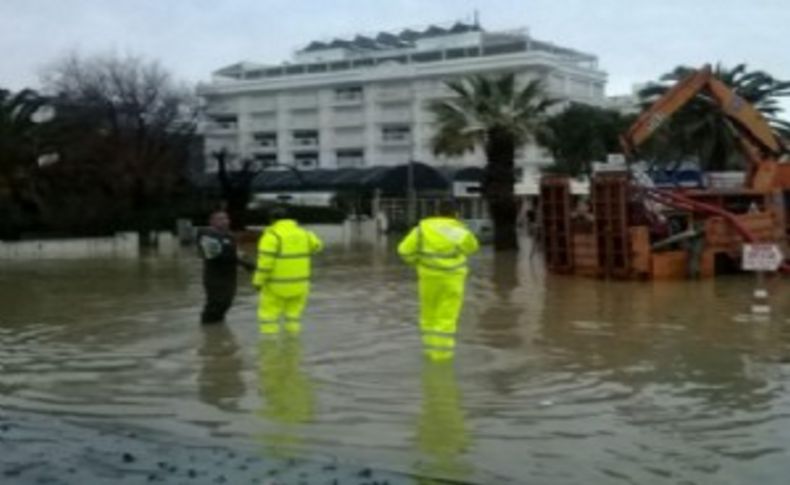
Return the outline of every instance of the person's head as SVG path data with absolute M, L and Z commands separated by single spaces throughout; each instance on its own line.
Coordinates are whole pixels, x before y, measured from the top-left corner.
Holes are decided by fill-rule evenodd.
M 443 217 L 451 217 L 453 218 L 458 216 L 458 209 L 457 205 L 454 200 L 450 199 L 444 199 L 439 202 L 436 212 L 438 216 Z
M 286 206 L 279 205 L 272 208 L 269 212 L 269 217 L 270 223 L 280 220 L 287 219 L 289 216 L 289 212 Z
M 221 231 L 225 231 L 229 230 L 230 226 L 230 219 L 226 211 L 221 210 L 217 210 L 212 212 L 209 219 L 209 223 L 212 228 Z

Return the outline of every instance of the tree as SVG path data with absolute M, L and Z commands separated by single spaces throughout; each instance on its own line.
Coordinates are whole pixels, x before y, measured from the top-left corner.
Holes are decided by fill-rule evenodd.
M 741 154 L 734 125 L 721 111 L 713 98 L 707 92 L 700 92 L 693 100 L 680 110 L 654 135 L 654 139 L 641 151 L 656 162 L 679 161 L 683 158 L 693 157 L 699 160 L 703 169 L 710 170 L 744 169 L 745 161 Z M 734 92 L 761 112 L 779 135 L 786 137 L 790 136 L 790 122 L 781 118 L 782 110 L 779 104 L 779 98 L 790 96 L 790 81 L 781 81 L 762 71 L 750 71 L 745 64 L 739 64 L 730 70 L 718 63 L 713 71 L 714 76 L 730 87 Z M 648 86 L 639 93 L 646 107 L 663 95 L 676 83 L 694 72 L 693 68 L 681 66 L 661 77 L 659 82 Z
M 543 129 L 538 132 L 537 141 L 549 149 L 555 162 L 545 170 L 572 176 L 588 175 L 591 171 L 591 161 L 605 161 L 608 154 L 620 151 L 619 136 L 632 120 L 616 111 L 588 105 L 573 103 L 561 112 L 548 118 Z
M 486 157 L 486 172 L 483 190 L 494 224 L 494 245 L 496 250 L 518 249 L 516 230 L 517 207 L 514 195 L 515 171 L 514 162 L 516 149 L 532 140 L 544 120 L 546 111 L 554 102 L 546 97 L 541 83 L 535 79 L 522 87 L 518 86 L 515 74 L 510 73 L 495 77 L 477 75 L 446 83 L 456 96 L 452 99 L 434 102 L 431 107 L 439 127 L 433 139 L 433 149 L 436 154 L 455 156 L 482 148 Z
M 24 188 L 31 177 L 37 166 L 38 155 L 36 151 L 42 127 L 36 122 L 35 116 L 41 107 L 46 104 L 46 100 L 33 90 L 26 89 L 15 93 L 5 90 L 0 90 L 0 178 L 1 188 L 18 201 L 24 197 Z
M 49 122 L 48 116 L 40 116 L 47 103 L 46 99 L 33 90 L 25 89 L 15 93 L 0 88 L 0 222 L 2 237 L 17 237 L 21 226 L 31 227 L 37 222 L 43 209 L 41 200 L 39 157 L 43 152 L 44 145 L 43 138 Z
M 145 243 L 157 212 L 167 207 L 174 192 L 185 179 L 190 146 L 194 129 L 195 112 L 193 100 L 189 90 L 176 84 L 168 73 L 157 63 L 133 56 L 98 55 L 87 58 L 72 54 L 52 64 L 46 72 L 44 83 L 51 94 L 58 113 L 60 136 L 58 140 L 65 164 L 76 164 L 87 171 L 99 174 L 103 188 L 135 216 L 135 223 Z

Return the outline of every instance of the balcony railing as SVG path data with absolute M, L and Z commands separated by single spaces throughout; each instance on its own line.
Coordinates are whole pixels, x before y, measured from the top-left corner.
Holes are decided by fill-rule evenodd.
M 292 129 L 302 130 L 306 130 L 317 129 L 319 125 L 319 118 L 316 116 L 292 116 L 288 122 L 288 126 Z
M 360 126 L 365 124 L 365 120 L 363 114 L 358 115 L 342 116 L 334 116 L 332 120 L 332 124 L 336 126 Z
M 253 151 L 259 151 L 257 152 L 264 151 L 269 152 L 277 150 L 277 145 L 276 141 L 266 141 L 262 142 L 260 141 L 256 141 L 248 145 Z
M 377 99 L 381 101 L 406 101 L 410 100 L 413 96 L 412 92 L 408 89 L 385 89 L 387 90 L 382 90 L 377 93 Z
M 234 133 L 238 131 L 238 123 L 222 122 L 209 122 L 204 125 L 204 132 L 208 134 L 230 134 Z
M 295 159 L 294 163 L 298 168 L 303 169 L 311 169 L 318 168 L 319 164 L 318 159 L 314 158 L 302 158 L 298 159 Z
M 276 119 L 266 119 L 268 120 L 260 119 L 256 119 L 254 118 L 249 126 L 250 130 L 258 132 L 265 131 L 277 131 L 278 123 Z
M 269 113 L 277 110 L 278 106 L 276 99 L 254 99 L 249 102 L 249 113 Z
M 289 98 L 287 102 L 288 107 L 293 110 L 295 109 L 316 108 L 318 107 L 318 100 L 317 96 L 295 96 Z
M 235 116 L 237 113 L 236 108 L 229 105 L 209 105 L 205 110 L 205 114 L 209 116 L 215 116 L 219 117 L 224 116 Z
M 337 168 L 351 168 L 360 167 L 364 166 L 364 157 L 338 157 L 337 160 Z
M 334 141 L 334 145 L 338 147 L 348 148 L 352 148 L 361 147 L 365 145 L 365 139 L 363 135 L 353 135 L 337 136 L 336 134 Z
M 379 120 L 385 122 L 390 122 L 407 123 L 411 121 L 412 115 L 411 111 L 407 109 L 401 110 L 386 110 L 380 111 L 379 116 Z
M 318 138 L 296 138 L 291 140 L 292 146 L 303 147 L 314 147 L 318 146 L 319 142 Z
M 364 98 L 362 93 L 348 92 L 336 92 L 334 98 L 334 103 L 346 105 L 347 104 L 358 104 L 363 102 Z
M 381 140 L 380 140 L 382 144 L 391 145 L 399 145 L 408 144 L 412 142 L 412 135 L 409 133 L 386 133 L 382 135 Z

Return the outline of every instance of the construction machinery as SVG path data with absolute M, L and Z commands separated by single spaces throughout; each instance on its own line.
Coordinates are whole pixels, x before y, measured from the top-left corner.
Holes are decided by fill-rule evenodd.
M 735 129 L 742 152 L 748 164 L 746 180 L 746 188 L 763 192 L 779 188 L 790 188 L 790 164 L 780 163 L 780 158 L 786 154 L 787 150 L 759 111 L 734 92 L 725 84 L 713 76 L 710 66 L 706 65 L 701 69 L 691 74 L 668 91 L 647 110 L 642 113 L 626 133 L 621 136 L 621 145 L 627 158 L 633 159 L 639 148 L 643 144 L 676 112 L 701 93 L 707 94 Z
M 709 277 L 726 270 L 737 268 L 744 243 L 758 242 L 778 244 L 786 255 L 790 238 L 790 163 L 785 162 L 787 150 L 761 113 L 713 75 L 710 66 L 704 66 L 675 85 L 642 114 L 620 138 L 627 163 L 622 168 L 595 174 L 591 182 L 591 199 L 586 212 L 572 209 L 566 179 L 548 176 L 541 184 L 544 230 L 544 244 L 549 270 L 603 277 L 638 278 L 660 278 Z M 732 127 L 747 165 L 741 187 L 655 188 L 646 174 L 636 171 L 633 164 L 642 145 L 679 110 L 701 94 L 713 101 Z

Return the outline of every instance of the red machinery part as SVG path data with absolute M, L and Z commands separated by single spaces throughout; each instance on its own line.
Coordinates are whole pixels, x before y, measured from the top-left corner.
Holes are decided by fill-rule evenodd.
M 644 187 L 645 195 L 655 201 L 675 208 L 720 216 L 733 227 L 746 242 L 755 242 L 755 237 L 740 222 L 733 214 L 719 207 L 691 199 L 680 194 L 653 188 Z M 790 264 L 786 260 L 779 269 L 784 273 L 790 273 Z

